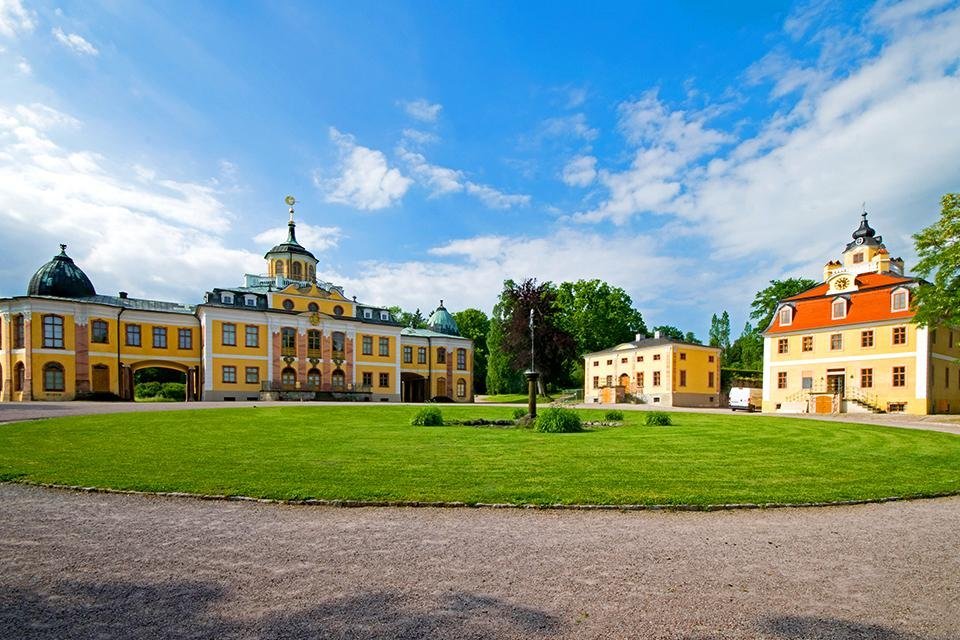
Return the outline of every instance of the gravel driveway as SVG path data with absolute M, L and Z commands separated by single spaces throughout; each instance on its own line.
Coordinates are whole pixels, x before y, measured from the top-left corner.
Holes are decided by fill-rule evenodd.
M 670 512 L 568 512 L 473 509 L 317 508 L 120 495 L 87 494 L 0 484 L 0 638 L 267 638 L 718 638 L 940 640 L 960 638 L 960 498 L 830 508 L 702 513 Z

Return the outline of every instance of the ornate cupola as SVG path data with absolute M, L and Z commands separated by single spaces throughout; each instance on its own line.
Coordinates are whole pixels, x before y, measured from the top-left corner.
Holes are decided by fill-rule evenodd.
M 458 327 L 453 317 L 443 305 L 443 300 L 441 300 L 440 305 L 431 315 L 427 322 L 428 328 L 436 332 L 456 336 L 460 335 Z
M 53 296 L 71 298 L 82 298 L 97 295 L 94 286 L 86 275 L 65 252 L 66 244 L 60 244 L 61 252 L 37 270 L 30 280 L 27 289 L 27 295 L 36 296 Z
M 867 219 L 868 214 L 864 206 L 862 213 L 860 225 L 852 234 L 853 240 L 847 244 L 843 254 L 843 270 L 853 275 L 869 272 L 884 272 L 890 270 L 889 254 L 884 246 L 882 236 L 877 235 L 875 230 L 871 227 Z
M 272 277 L 281 277 L 288 281 L 315 283 L 316 279 L 316 271 L 317 259 L 311 252 L 298 243 L 295 232 L 296 225 L 294 219 L 294 205 L 296 201 L 292 196 L 288 196 L 285 200 L 289 207 L 288 237 L 286 241 L 275 246 L 265 254 L 264 258 L 267 262 L 267 274 Z

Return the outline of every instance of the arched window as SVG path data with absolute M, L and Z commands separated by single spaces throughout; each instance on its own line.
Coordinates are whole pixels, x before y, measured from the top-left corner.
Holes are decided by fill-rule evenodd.
M 898 311 L 904 311 L 908 309 L 909 303 L 909 297 L 908 290 L 904 288 L 901 288 L 894 291 L 891 296 L 891 311 L 897 312 Z
M 308 305 L 308 310 L 311 312 L 318 312 L 319 308 L 318 304 L 314 302 L 310 302 Z
M 832 304 L 832 319 L 842 319 L 846 317 L 847 313 L 847 300 L 843 298 L 836 298 Z
M 302 270 L 301 263 L 296 261 L 292 263 L 291 270 L 291 274 L 292 278 L 296 279 L 300 279 L 302 275 Z
M 18 362 L 14 367 L 13 390 L 18 392 L 24 390 L 25 376 L 25 370 L 23 362 Z
M 294 369 L 290 367 L 287 367 L 282 370 L 281 375 L 281 381 L 284 386 L 293 387 L 296 383 L 296 373 Z
M 441 377 L 437 379 L 436 386 L 436 391 L 435 396 L 442 396 L 446 394 L 446 382 L 445 378 Z
M 295 355 L 296 349 L 296 329 L 289 327 L 283 327 L 281 330 L 281 355 Z
M 61 392 L 65 390 L 65 379 L 63 366 L 55 362 L 44 364 L 43 371 L 43 387 L 44 391 L 53 392 Z
M 457 381 L 456 389 L 457 397 L 462 398 L 466 397 L 466 380 L 460 377 Z
M 439 347 L 437 350 L 437 364 L 445 364 L 446 360 L 446 351 L 444 347 Z
M 311 265 L 307 269 L 308 279 L 312 282 L 316 280 L 316 276 L 315 267 Z
M 319 389 L 321 384 L 321 374 L 319 370 L 315 368 L 311 368 L 307 373 L 307 383 L 308 387 L 312 388 Z
M 60 349 L 64 348 L 64 321 L 63 317 L 55 315 L 45 315 L 42 320 L 43 326 L 43 348 L 56 348 Z
M 780 309 L 779 315 L 779 326 L 788 326 L 792 324 L 793 314 L 793 308 L 789 306 L 785 306 Z
M 342 306 L 341 305 L 337 305 L 333 307 L 333 312 L 335 316 L 342 316 L 344 312 L 344 310 Z
M 332 372 L 331 377 L 331 381 L 332 387 L 336 390 L 345 389 L 345 376 L 343 370 L 337 369 Z
M 282 307 L 286 310 L 291 311 L 289 310 L 293 310 L 295 305 L 293 301 L 289 299 L 284 299 L 282 303 Z
M 337 331 L 332 333 L 332 351 L 342 353 L 345 347 L 345 333 Z
M 275 261 L 275 266 L 274 270 L 276 275 L 284 276 L 284 263 L 280 260 Z

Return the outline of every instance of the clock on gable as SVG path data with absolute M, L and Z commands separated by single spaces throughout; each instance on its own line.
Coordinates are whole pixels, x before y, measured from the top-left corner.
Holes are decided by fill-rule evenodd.
M 850 284 L 850 280 L 846 277 L 840 277 L 835 280 L 833 284 L 835 290 L 841 291 L 847 289 Z

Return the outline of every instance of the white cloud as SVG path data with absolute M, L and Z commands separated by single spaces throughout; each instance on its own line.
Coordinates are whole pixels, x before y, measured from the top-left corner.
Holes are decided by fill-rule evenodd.
M 520 194 L 507 194 L 487 185 L 479 184 L 467 181 L 466 186 L 467 193 L 473 195 L 479 199 L 488 207 L 496 209 L 507 209 L 516 206 L 525 206 L 529 205 L 532 199 L 530 195 Z
M 50 31 L 59 43 L 74 53 L 79 55 L 98 56 L 100 51 L 83 37 L 75 33 L 66 34 L 59 26 Z
M 402 132 L 402 142 L 405 144 L 413 144 L 421 146 L 424 146 L 435 143 L 439 141 L 439 136 L 431 132 L 422 131 L 417 129 L 405 128 Z
M 401 147 L 397 149 L 397 153 L 408 165 L 412 173 L 417 177 L 418 181 L 432 191 L 430 196 L 437 196 L 464 191 L 463 178 L 463 172 L 429 163 L 423 155 Z
M 562 178 L 565 183 L 571 186 L 585 187 L 591 184 L 597 176 L 596 166 L 597 158 L 592 156 L 576 156 L 569 161 L 563 169 Z
M 296 225 L 297 242 L 315 254 L 337 246 L 343 234 L 340 227 L 327 227 L 311 225 L 299 221 Z M 259 245 L 263 246 L 265 250 L 282 242 L 288 237 L 288 226 L 268 229 L 254 236 L 253 240 Z
M 19 33 L 29 33 L 36 27 L 36 14 L 32 11 L 24 8 L 21 0 L 0 0 L 0 36 L 4 36 L 10 38 L 16 37 Z
M 426 99 L 421 98 L 411 101 L 405 101 L 400 103 L 408 115 L 424 122 L 436 122 L 442 109 L 442 105 L 428 102 Z
M 38 267 L 46 256 L 54 254 L 57 242 L 69 242 L 71 255 L 88 274 L 100 292 L 108 293 L 122 289 L 133 294 L 190 301 L 199 299 L 198 283 L 208 282 L 211 273 L 239 279 L 245 271 L 261 269 L 261 256 L 250 252 L 225 248 L 222 237 L 230 228 L 233 219 L 214 190 L 205 185 L 157 177 L 156 173 L 140 170 L 140 180 L 123 177 L 134 168 L 112 168 L 103 156 L 91 150 L 63 148 L 50 135 L 65 123 L 75 127 L 75 118 L 39 104 L 9 108 L 0 106 L 0 221 L 8 231 L 5 240 L 9 250 L 25 251 L 35 256 Z
M 399 147 L 397 151 L 398 156 L 407 163 L 412 174 L 417 178 L 418 182 L 430 190 L 430 196 L 435 197 L 462 192 L 475 197 L 488 207 L 496 209 L 506 209 L 516 206 L 527 206 L 531 201 L 531 196 L 522 194 L 506 194 L 492 187 L 467 180 L 463 171 L 432 164 L 421 154 Z
M 329 133 L 331 139 L 338 147 L 340 151 L 339 176 L 333 179 L 325 179 L 315 176 L 315 183 L 325 194 L 325 201 L 344 204 L 363 210 L 379 210 L 393 205 L 403 198 L 413 181 L 402 174 L 398 169 L 389 167 L 386 157 L 382 152 L 358 145 L 352 135 L 344 134 L 331 126 Z
M 626 289 L 635 302 L 645 313 L 656 306 L 665 291 L 670 291 L 674 303 L 681 305 L 699 305 L 702 298 L 698 291 L 719 281 L 721 276 L 708 269 L 697 270 L 693 260 L 660 256 L 661 242 L 657 238 L 638 234 L 617 235 L 586 233 L 581 229 L 561 229 L 542 238 L 486 236 L 455 240 L 430 250 L 430 254 L 447 260 L 420 260 L 404 262 L 373 262 L 361 265 L 362 277 L 352 277 L 342 274 L 325 274 L 329 279 L 342 284 L 365 300 L 381 304 L 398 304 L 405 308 L 427 308 L 443 297 L 448 308 L 457 309 L 476 307 L 489 311 L 501 289 L 504 280 L 530 277 L 557 282 L 596 277 L 596 273 L 617 274 L 615 282 Z M 590 260 L 571 260 L 572 255 L 590 256 Z
M 19 57 L 17 61 L 17 69 L 20 74 L 27 76 L 32 75 L 32 67 L 27 59 L 23 57 Z
M 543 135 L 550 137 L 568 137 L 579 138 L 589 142 L 595 139 L 599 134 L 598 130 L 589 126 L 584 113 L 578 113 L 568 116 L 550 118 L 544 121 L 542 127 Z

